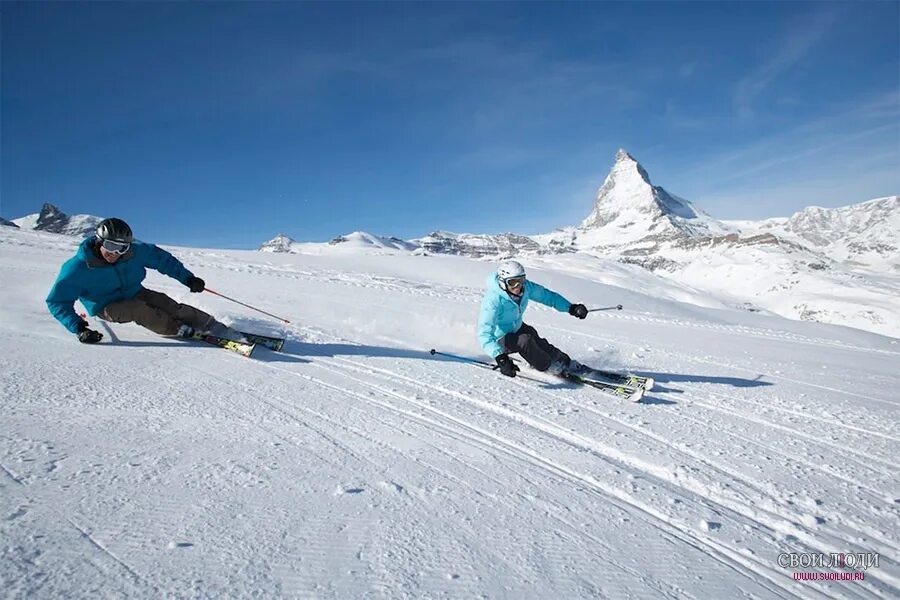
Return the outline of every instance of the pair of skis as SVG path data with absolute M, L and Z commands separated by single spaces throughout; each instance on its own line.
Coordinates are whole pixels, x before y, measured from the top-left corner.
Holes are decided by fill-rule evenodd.
M 228 350 L 249 358 L 253 353 L 257 346 L 263 346 L 277 352 L 282 350 L 286 339 L 245 332 L 237 332 L 247 341 L 241 341 L 199 333 L 195 333 L 191 339 L 202 341 L 220 348 Z
M 578 384 L 594 388 L 605 394 L 634 402 L 638 402 L 642 399 L 644 392 L 653 388 L 655 382 L 652 378 L 631 374 L 594 369 L 583 365 L 577 373 L 567 373 L 561 376 L 565 380 Z M 492 370 L 496 370 L 497 366 L 480 360 L 438 351 L 432 348 L 429 354 L 442 356 Z M 541 383 L 543 381 L 523 375 L 522 378 Z
M 621 373 L 597 369 L 581 364 L 577 371 L 570 373 L 563 373 L 560 377 L 571 382 L 597 389 L 605 394 L 612 395 L 633 402 L 638 402 L 642 399 L 644 392 L 652 389 L 655 383 L 652 378 L 626 373 Z
M 576 374 L 564 374 L 565 379 L 584 385 L 595 388 L 605 393 L 634 402 L 638 402 L 642 399 L 644 392 L 652 389 L 655 383 L 652 378 L 595 369 L 586 366 Z

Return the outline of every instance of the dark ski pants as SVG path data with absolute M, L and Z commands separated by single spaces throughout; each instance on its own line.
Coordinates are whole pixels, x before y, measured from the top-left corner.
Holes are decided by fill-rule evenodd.
M 186 324 L 198 330 L 208 330 L 216 321 L 212 316 L 194 307 L 177 302 L 163 293 L 141 288 L 137 295 L 129 299 L 111 303 L 104 308 L 98 316 L 107 321 L 118 323 L 134 322 L 158 334 L 165 336 L 175 336 L 181 325 Z
M 552 345 L 545 339 L 540 337 L 534 328 L 524 323 L 517 332 L 506 334 L 502 339 L 503 345 L 508 353 L 519 353 L 535 370 L 546 371 L 553 362 L 559 360 L 567 364 L 570 362 L 570 357 Z

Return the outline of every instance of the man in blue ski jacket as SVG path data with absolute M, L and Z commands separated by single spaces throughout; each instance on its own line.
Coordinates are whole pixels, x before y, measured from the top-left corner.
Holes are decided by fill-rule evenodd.
M 561 295 L 527 279 L 524 267 L 516 261 L 507 261 L 488 277 L 487 288 L 481 304 L 478 327 L 478 338 L 485 352 L 495 359 L 502 374 L 513 377 L 519 369 L 509 357 L 509 353 L 518 353 L 535 369 L 560 375 L 580 369 L 581 365 L 539 336 L 534 328 L 524 323 L 522 317 L 530 300 L 552 307 L 561 312 L 566 312 L 580 319 L 586 318 L 588 311 L 584 304 L 572 304 Z
M 154 245 L 134 240 L 131 227 L 119 218 L 108 218 L 98 224 L 96 235 L 85 239 L 78 248 L 76 255 L 64 264 L 46 300 L 49 311 L 65 328 L 77 335 L 80 342 L 90 344 L 98 343 L 104 335 L 88 328 L 88 323 L 76 313 L 74 306 L 75 300 L 80 300 L 89 314 L 111 322 L 121 323 L 134 322 L 161 335 L 191 337 L 195 331 L 213 333 L 227 328 L 208 314 L 194 307 L 179 303 L 166 295 L 143 287 L 142 283 L 146 276 L 146 268 L 152 268 L 179 281 L 195 293 L 205 290 L 205 282 L 194 275 L 174 256 Z

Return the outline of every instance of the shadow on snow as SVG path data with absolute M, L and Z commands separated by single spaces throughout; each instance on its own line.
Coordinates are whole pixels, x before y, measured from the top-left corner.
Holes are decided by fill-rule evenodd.
M 694 374 L 660 373 L 652 372 L 641 372 L 638 374 L 653 378 L 657 384 L 662 383 L 673 383 L 677 382 L 690 383 L 708 383 L 726 385 L 745 388 L 769 386 L 774 385 L 772 382 L 762 381 L 760 375 L 753 379 L 747 379 L 731 377 L 698 375 Z M 681 390 L 669 389 L 665 391 L 673 391 L 681 392 Z

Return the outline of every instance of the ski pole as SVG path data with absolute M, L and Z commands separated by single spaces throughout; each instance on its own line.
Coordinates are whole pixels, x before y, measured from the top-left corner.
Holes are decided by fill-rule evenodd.
M 443 356 L 457 360 L 462 361 L 468 362 L 480 365 L 496 370 L 498 367 L 489 363 L 475 359 L 470 358 L 447 353 L 441 352 L 431 348 L 430 353 L 432 355 L 438 355 Z
M 467 362 L 495 371 L 499 369 L 499 366 L 494 364 L 489 363 L 475 359 L 442 352 L 432 349 L 430 351 L 430 355 L 437 355 L 446 357 L 463 362 Z M 516 377 L 541 384 L 545 384 L 548 382 L 536 378 L 530 377 L 526 375 L 518 374 Z
M 622 310 L 623 307 L 620 303 L 619 305 L 607 307 L 589 309 L 588 312 L 604 311 L 611 310 Z
M 267 312 L 224 295 L 207 287 L 203 290 L 246 307 L 274 318 L 285 323 L 290 323 L 290 321 Z

